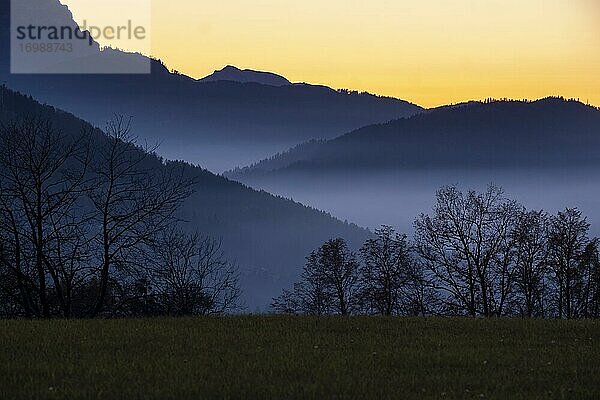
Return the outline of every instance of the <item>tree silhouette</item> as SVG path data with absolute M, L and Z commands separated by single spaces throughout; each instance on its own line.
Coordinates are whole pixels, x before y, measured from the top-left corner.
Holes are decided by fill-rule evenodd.
M 67 243 L 73 238 L 67 233 L 83 222 L 84 216 L 73 217 L 85 188 L 87 168 L 89 161 L 85 135 L 75 138 L 67 136 L 49 121 L 38 117 L 9 122 L 0 126 L 0 182 L 2 186 L 2 196 L 0 202 L 0 211 L 5 222 L 2 227 L 5 237 L 11 237 L 6 243 L 11 243 L 13 258 L 12 264 L 21 296 L 26 315 L 35 315 L 47 318 L 52 314 L 49 297 L 48 280 L 52 282 L 59 308 L 65 317 L 70 316 L 70 300 L 73 277 L 69 272 L 65 262 Z M 23 249 L 29 249 L 28 255 L 24 257 Z M 30 271 L 35 271 L 35 277 L 31 276 Z
M 421 215 L 415 223 L 415 245 L 419 255 L 433 276 L 437 289 L 447 294 L 445 301 L 450 308 L 462 309 L 469 315 L 474 316 L 480 314 L 485 316 L 502 315 L 510 292 L 514 275 L 511 262 L 513 257 L 509 235 L 512 229 L 519 206 L 515 203 L 504 198 L 502 189 L 491 185 L 485 193 L 469 192 L 465 195 L 453 187 L 445 187 L 439 190 L 433 216 Z
M 296 283 L 291 291 L 286 291 L 279 297 L 273 300 L 272 306 L 276 311 L 284 313 L 322 315 L 330 314 L 349 315 L 357 310 L 358 300 L 357 296 L 359 287 L 358 266 L 355 255 L 349 251 L 344 240 L 339 238 L 327 241 L 319 249 L 314 251 L 307 257 L 300 281 Z
M 547 311 L 548 291 L 546 279 L 548 271 L 548 216 L 542 211 L 521 211 L 512 233 L 512 239 L 515 246 L 515 292 L 516 298 L 515 303 L 520 315 L 528 317 L 544 317 Z
M 584 265 L 586 249 L 589 243 L 588 233 L 590 225 L 577 208 L 568 208 L 564 211 L 559 213 L 550 219 L 549 246 L 549 260 L 552 273 L 552 279 L 556 287 L 555 298 L 559 318 L 571 318 L 579 315 L 585 302 L 583 289 L 585 285 L 584 281 L 585 277 Z
M 237 266 L 226 259 L 221 247 L 221 243 L 208 237 L 203 237 L 197 233 L 188 235 L 178 229 L 171 229 L 165 233 L 161 234 L 151 248 L 146 263 L 146 269 L 155 299 L 163 314 L 176 315 L 202 315 L 221 314 L 239 310 L 240 304 L 239 272 Z
M 193 191 L 194 181 L 186 178 L 182 170 L 178 170 L 174 167 L 151 172 L 150 157 L 150 149 L 140 149 L 135 146 L 136 139 L 131 132 L 130 121 L 126 121 L 121 115 L 108 123 L 106 132 L 108 144 L 100 149 L 93 170 L 93 186 L 89 193 L 95 210 L 94 220 L 99 228 L 95 240 L 101 247 L 101 264 L 99 276 L 99 292 L 93 315 L 98 315 L 103 311 L 111 270 L 118 267 L 122 270 L 132 267 L 139 246 L 148 242 L 159 232 L 163 231 L 172 223 L 176 212 L 183 202 Z
M 401 235 L 395 232 L 391 226 L 384 226 L 375 231 L 375 238 L 367 240 L 360 251 L 363 262 L 361 270 L 362 291 L 361 299 L 365 307 L 375 313 L 385 315 L 401 314 L 406 307 L 411 303 L 408 288 L 413 279 L 415 264 L 411 256 L 409 246 L 406 235 Z

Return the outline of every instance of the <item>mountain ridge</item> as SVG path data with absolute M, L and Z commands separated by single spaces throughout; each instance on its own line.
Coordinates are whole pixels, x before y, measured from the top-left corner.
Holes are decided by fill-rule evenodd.
M 600 142 L 600 109 L 577 101 L 556 97 L 547 97 L 533 101 L 502 100 L 483 102 L 470 102 L 455 106 L 442 107 L 416 115 L 360 128 L 333 139 L 307 142 L 247 167 L 226 172 L 227 176 L 241 178 L 245 175 L 274 172 L 278 170 L 329 167 L 343 168 L 388 167 L 399 168 L 403 167 L 466 166 L 525 166 L 545 165 L 554 161 L 595 162 L 600 161 L 591 149 Z M 570 148 L 574 154 L 565 154 L 565 150 Z M 446 153 L 457 152 L 456 157 Z M 553 145 L 544 142 L 552 140 Z M 574 138 L 581 140 L 573 142 Z
M 162 143 L 161 151 L 166 158 L 184 160 L 201 165 L 215 172 L 219 172 L 260 160 L 273 153 L 314 138 L 332 138 L 350 130 L 366 125 L 422 112 L 424 108 L 403 100 L 349 91 L 341 91 L 317 85 L 297 84 L 274 86 L 251 82 L 219 81 L 201 81 L 169 70 L 160 60 L 150 59 L 151 74 L 126 75 L 112 74 L 92 74 L 16 75 L 10 74 L 7 58 L 2 57 L 4 63 L 0 61 L 0 80 L 15 90 L 32 95 L 37 99 L 73 113 L 100 127 L 116 113 L 134 117 L 142 139 Z M 10 0 L 0 0 L 0 37 L 3 45 L 0 53 L 9 56 Z M 66 9 L 56 0 L 44 0 L 47 5 L 55 4 L 57 10 L 64 13 Z M 114 55 L 123 54 L 117 50 L 111 50 Z
M 220 70 L 216 70 L 211 74 L 198 80 L 200 82 L 225 81 L 232 81 L 244 83 L 256 83 L 273 86 L 283 86 L 292 84 L 288 79 L 280 75 L 270 72 L 260 71 L 248 69 L 241 69 L 232 65 L 228 65 Z
M 228 172 L 226 176 L 254 187 L 294 199 L 371 228 L 386 224 L 408 233 L 412 232 L 414 217 L 434 206 L 435 192 L 444 185 L 456 185 L 464 190 L 483 190 L 492 183 L 504 188 L 507 194 L 530 207 L 555 212 L 567 206 L 580 208 L 593 221 L 600 220 L 600 195 L 597 184 L 600 171 L 600 109 L 572 100 L 553 97 L 530 102 L 518 101 L 476 102 L 430 110 L 415 116 L 360 128 L 334 139 L 309 142 L 246 168 Z
M 325 240 L 339 236 L 347 238 L 354 246 L 359 246 L 365 238 L 370 237 L 370 232 L 353 224 L 343 222 L 326 213 L 285 198 L 253 189 L 241 183 L 235 182 L 189 163 L 166 160 L 155 154 L 149 156 L 149 169 L 160 168 L 166 164 L 181 167 L 187 176 L 193 177 L 198 183 L 196 191 L 186 202 L 178 215 L 189 229 L 222 240 L 223 248 L 230 259 L 237 261 L 242 271 L 242 285 L 250 311 L 266 307 L 272 298 L 296 278 L 304 262 L 304 256 Z M 76 135 L 84 129 L 92 129 L 99 147 L 102 142 L 103 132 L 70 113 L 50 105 L 40 103 L 31 97 L 7 89 L 0 85 L 0 120 L 14 118 L 37 117 L 47 118 L 65 133 Z

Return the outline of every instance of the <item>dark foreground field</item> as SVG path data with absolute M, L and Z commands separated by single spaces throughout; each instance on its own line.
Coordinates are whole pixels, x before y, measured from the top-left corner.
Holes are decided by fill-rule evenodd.
M 283 399 L 288 398 L 341 399 L 451 399 L 600 399 L 600 323 L 592 321 L 546 321 L 439 319 L 233 317 L 225 318 L 83 321 L 0 321 L 0 399 L 218 399 Z

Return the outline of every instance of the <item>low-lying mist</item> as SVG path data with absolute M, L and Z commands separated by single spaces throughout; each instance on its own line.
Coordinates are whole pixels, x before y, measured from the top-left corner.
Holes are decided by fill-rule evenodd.
M 287 142 L 275 143 L 273 142 L 257 144 L 245 142 L 212 143 L 190 144 L 189 142 L 173 140 L 162 142 L 157 138 L 148 141 L 152 144 L 159 143 L 158 153 L 165 158 L 171 160 L 184 160 L 215 173 L 221 173 L 225 171 L 231 170 L 241 165 L 250 165 L 259 160 L 264 159 L 288 148 L 294 144 L 293 142 Z
M 578 207 L 592 224 L 592 233 L 600 234 L 600 170 L 591 169 L 555 170 L 415 170 L 402 172 L 390 171 L 345 172 L 341 171 L 317 175 L 313 172 L 288 172 L 249 178 L 244 182 L 250 186 L 292 199 L 328 212 L 338 218 L 372 229 L 384 224 L 391 225 L 401 231 L 412 234 L 414 219 L 421 213 L 430 213 L 435 200 L 435 191 L 444 185 L 457 185 L 463 190 L 472 189 L 482 191 L 491 183 L 502 186 L 507 197 L 518 201 L 529 209 L 543 209 L 552 213 L 567 207 Z

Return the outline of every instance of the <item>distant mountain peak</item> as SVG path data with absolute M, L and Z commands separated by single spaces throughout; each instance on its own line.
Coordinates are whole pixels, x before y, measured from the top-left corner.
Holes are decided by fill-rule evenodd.
M 212 74 L 199 80 L 203 82 L 222 81 L 232 81 L 244 83 L 256 83 L 273 86 L 282 86 L 291 85 L 290 81 L 284 77 L 270 72 L 257 71 L 248 69 L 243 70 L 231 65 L 227 65 L 222 70 L 217 70 Z

